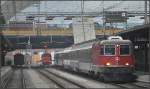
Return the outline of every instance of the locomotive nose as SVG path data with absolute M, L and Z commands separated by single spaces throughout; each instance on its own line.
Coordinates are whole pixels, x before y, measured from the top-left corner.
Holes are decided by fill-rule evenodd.
M 119 65 L 119 62 L 120 58 L 119 57 L 115 57 L 116 64 Z
M 126 66 L 130 66 L 129 65 L 128 61 L 127 63 L 125 63 Z
M 118 61 L 120 60 L 119 57 L 115 57 L 115 60 Z

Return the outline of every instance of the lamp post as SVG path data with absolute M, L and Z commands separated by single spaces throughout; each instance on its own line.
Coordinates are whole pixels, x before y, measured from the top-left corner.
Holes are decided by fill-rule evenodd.
M 26 48 L 26 54 L 30 54 L 26 56 L 28 56 L 31 57 L 32 53 L 32 49 L 31 51 L 32 47 L 30 39 L 30 35 L 29 38 Z M 32 60 L 30 57 L 27 61 L 27 58 L 26 61 L 28 62 L 29 68 L 32 63 L 31 59 Z

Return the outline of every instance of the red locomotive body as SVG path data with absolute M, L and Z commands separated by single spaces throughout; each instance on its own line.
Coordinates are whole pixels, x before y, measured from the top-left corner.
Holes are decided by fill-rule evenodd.
M 126 81 L 133 80 L 134 77 L 132 76 L 134 69 L 134 58 L 132 50 L 132 42 L 129 40 L 123 40 L 121 37 L 117 36 L 112 36 L 105 40 L 98 41 L 94 41 L 87 43 L 80 44 L 73 46 L 72 46 L 71 50 L 69 47 L 67 50 L 67 48 L 63 51 L 56 53 L 55 52 L 54 58 L 57 62 L 55 63 L 58 65 L 64 66 L 64 68 L 66 68 L 70 69 L 74 71 L 87 73 L 94 76 L 98 77 L 101 79 L 111 81 Z
M 132 42 L 128 40 L 122 40 L 121 37 L 118 41 L 118 39 L 114 39 L 110 38 L 109 40 L 105 40 L 101 41 L 98 43 L 93 44 L 92 49 L 92 61 L 93 65 L 98 72 L 96 74 L 100 74 L 98 75 L 102 77 L 106 79 L 105 80 L 109 79 L 109 77 L 113 80 L 115 79 L 116 81 L 118 77 L 118 80 L 119 80 L 127 78 L 127 79 L 131 78 L 128 76 L 129 74 L 130 76 L 134 69 L 134 58 L 132 50 Z M 95 71 L 92 70 L 92 74 L 93 72 L 95 73 Z M 117 77 L 115 77 L 116 75 Z
M 43 65 L 47 65 L 52 64 L 51 55 L 48 53 L 44 53 L 41 58 L 42 58 L 42 61 Z

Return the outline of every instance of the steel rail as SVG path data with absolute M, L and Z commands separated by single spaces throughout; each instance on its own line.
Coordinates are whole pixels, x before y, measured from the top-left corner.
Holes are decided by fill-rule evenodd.
M 23 69 L 20 69 L 21 73 L 20 77 L 21 75 L 21 88 L 26 89 L 26 83 L 23 71 Z
M 48 70 L 45 69 L 43 70 L 57 77 L 69 82 L 81 88 L 84 88 L 85 89 L 86 87 L 78 83 L 72 81 L 64 77 L 58 75 Z
M 12 79 L 12 77 L 14 74 L 14 70 L 12 70 L 12 73 L 3 80 L 1 81 L 1 85 L 3 89 L 7 88 L 8 85 Z
M 120 84 L 110 83 L 111 85 L 121 88 L 131 89 L 132 88 L 139 88 L 150 89 L 147 87 L 138 85 L 131 83 Z
M 38 73 L 39 73 L 45 77 L 53 82 L 59 87 L 63 89 L 65 89 L 65 87 L 60 84 L 54 79 L 50 77 L 46 74 L 39 70 L 38 69 Z
M 144 84 L 143 85 L 140 85 L 140 84 L 135 84 L 135 83 L 138 83 L 138 82 L 142 84 L 142 83 L 145 83 L 146 85 L 149 85 L 149 83 L 148 82 L 143 82 L 143 81 L 130 82 L 130 83 L 120 83 L 120 84 L 117 84 L 117 83 L 107 83 L 114 86 L 116 86 L 117 88 L 125 88 L 125 89 L 129 89 L 129 86 L 133 88 L 145 88 L 145 89 L 148 89 L 150 86 L 143 86 Z M 94 80 L 101 83 L 101 81 L 98 80 L 96 80 L 87 76 L 87 77 L 84 76 L 81 76 L 82 77 Z M 68 72 L 69 71 L 63 70 L 58 68 L 55 68 L 56 70 L 60 70 L 65 72 Z M 128 86 L 128 85 L 130 85 Z M 70 73 L 70 72 L 69 72 Z M 79 75 L 80 76 L 80 75 Z

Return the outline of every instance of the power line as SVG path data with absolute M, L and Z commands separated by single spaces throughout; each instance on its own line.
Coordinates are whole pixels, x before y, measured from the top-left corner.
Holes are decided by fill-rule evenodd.
M 83 15 L 84 13 L 84 0 L 81 0 L 81 21 L 82 19 L 81 23 L 82 21 L 82 26 L 84 38 L 84 42 L 86 40 L 85 35 L 85 34 L 84 21 Z

